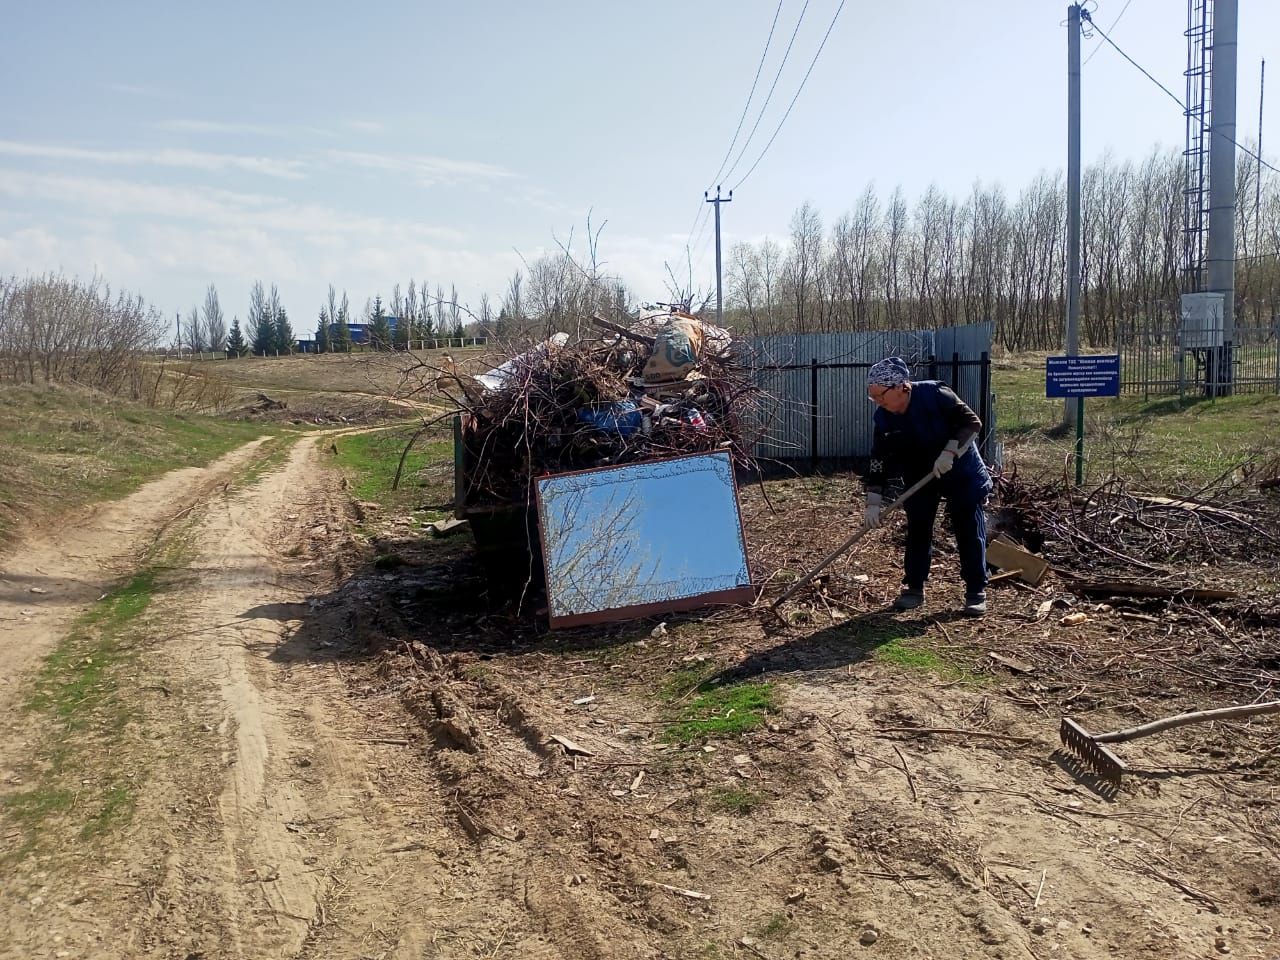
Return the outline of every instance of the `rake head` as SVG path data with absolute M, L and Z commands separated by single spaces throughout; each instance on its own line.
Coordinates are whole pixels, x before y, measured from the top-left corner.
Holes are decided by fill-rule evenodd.
M 1125 766 L 1123 762 L 1103 744 L 1099 742 L 1075 721 L 1069 718 L 1063 718 L 1060 728 L 1060 738 L 1062 743 L 1070 752 L 1103 781 L 1119 789 Z

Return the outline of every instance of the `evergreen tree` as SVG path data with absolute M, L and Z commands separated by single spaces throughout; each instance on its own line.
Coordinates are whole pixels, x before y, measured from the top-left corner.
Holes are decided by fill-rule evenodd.
M 274 320 L 276 334 L 275 345 L 277 352 L 285 354 L 292 354 L 296 348 L 296 339 L 285 309 L 282 305 L 277 310 Z
M 276 337 L 273 309 L 269 304 L 261 282 L 255 282 L 251 292 L 251 301 L 248 326 L 251 341 L 250 346 L 254 355 L 265 356 L 274 353 Z
M 318 353 L 325 353 L 330 352 L 331 348 L 330 339 L 330 326 L 331 320 L 326 310 L 322 307 L 319 313 L 319 320 L 316 335 L 316 348 Z
M 229 357 L 244 357 L 248 352 L 248 345 L 243 336 L 237 315 L 233 320 L 229 336 L 226 341 L 226 351 Z
M 409 351 L 413 327 L 412 316 L 405 310 L 397 317 L 392 337 L 394 348 L 399 351 Z
M 332 340 L 332 348 L 338 352 L 351 352 L 352 340 L 349 325 L 349 304 L 345 290 L 337 314 L 336 327 Z
M 374 303 L 368 313 L 369 335 L 370 345 L 376 350 L 382 351 L 390 348 L 392 344 L 392 332 L 380 295 L 375 298 Z

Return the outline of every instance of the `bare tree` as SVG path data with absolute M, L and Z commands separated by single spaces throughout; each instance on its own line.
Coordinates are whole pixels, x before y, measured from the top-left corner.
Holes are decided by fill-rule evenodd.
M 208 348 L 203 325 L 198 307 L 193 306 L 183 322 L 184 336 L 188 346 L 193 353 L 202 353 Z
M 206 292 L 202 317 L 204 332 L 210 350 L 217 352 L 224 350 L 228 333 L 226 320 L 221 308 L 215 285 L 210 284 Z

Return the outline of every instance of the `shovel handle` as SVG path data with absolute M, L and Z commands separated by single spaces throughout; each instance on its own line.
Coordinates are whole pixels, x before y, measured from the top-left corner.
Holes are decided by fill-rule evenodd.
M 1267 702 L 1185 713 L 1134 727 L 1093 736 L 1094 741 L 1102 743 L 1123 742 L 1155 734 L 1170 729 L 1190 724 L 1246 717 L 1280 712 L 1280 700 Z

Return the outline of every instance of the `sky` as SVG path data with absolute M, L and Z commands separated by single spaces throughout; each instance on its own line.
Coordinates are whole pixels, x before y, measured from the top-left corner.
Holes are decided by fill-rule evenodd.
M 1039 172 L 1065 166 L 1066 7 L 1064 0 L 993 0 L 977 5 L 946 0 L 844 1 L 821 0 L 649 0 L 637 2 L 291 2 L 214 4 L 0 0 L 7 42 L 0 63 L 0 275 L 63 271 L 140 293 L 168 316 L 191 309 L 214 283 L 227 316 L 245 316 L 252 282 L 276 283 L 296 328 L 305 329 L 333 283 L 356 306 L 411 279 L 457 291 L 474 310 L 486 290 L 496 305 L 512 272 L 563 243 L 585 262 L 587 224 L 599 231 L 598 260 L 644 300 L 666 299 L 666 265 L 704 291 L 714 289 L 713 230 L 698 229 L 704 188 L 736 190 L 723 212 L 723 244 L 785 237 L 791 212 L 809 200 L 829 223 L 852 206 L 867 183 L 917 196 L 932 184 L 959 196 L 977 181 L 1002 183 L 1012 194 Z M 1083 41 L 1083 156 L 1143 157 L 1157 144 L 1181 149 L 1185 128 L 1177 105 L 1097 37 Z M 1092 16 L 1128 54 L 1181 97 L 1186 55 L 1183 0 L 1096 0 Z M 1280 2 L 1239 0 L 1239 140 L 1257 134 L 1259 62 L 1265 56 L 1280 82 Z M 1262 137 L 1265 158 L 1280 166 L 1280 90 L 1274 90 Z M 770 146 L 764 149 L 798 90 L 795 105 Z

